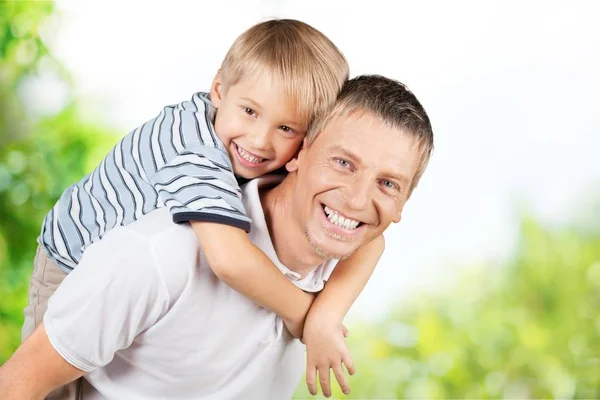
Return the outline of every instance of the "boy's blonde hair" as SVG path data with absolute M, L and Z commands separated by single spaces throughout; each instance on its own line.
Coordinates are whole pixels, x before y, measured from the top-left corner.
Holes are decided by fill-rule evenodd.
M 420 154 L 420 162 L 408 194 L 409 196 L 417 185 L 427 166 L 434 147 L 432 126 L 425 110 L 414 94 L 403 84 L 397 81 L 377 75 L 361 75 L 346 82 L 339 95 L 336 102 L 328 112 L 322 113 L 313 121 L 306 137 L 307 145 L 310 146 L 324 129 L 333 122 L 356 112 L 370 114 L 380 118 L 384 124 L 398 130 L 401 134 L 416 138 Z
M 221 66 L 221 74 L 225 89 L 236 84 L 244 77 L 266 73 L 276 79 L 282 85 L 291 106 L 298 110 L 308 125 L 316 115 L 333 104 L 344 82 L 348 79 L 349 69 L 346 59 L 335 45 L 323 34 L 306 23 L 291 19 L 274 19 L 255 25 L 240 35 L 235 41 L 227 53 Z

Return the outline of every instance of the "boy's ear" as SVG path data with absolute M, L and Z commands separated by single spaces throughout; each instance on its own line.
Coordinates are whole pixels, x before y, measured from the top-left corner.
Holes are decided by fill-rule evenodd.
M 218 109 L 222 100 L 224 92 L 224 86 L 222 80 L 222 74 L 220 68 L 216 74 L 212 82 L 210 92 L 210 96 L 211 102 L 214 108 Z

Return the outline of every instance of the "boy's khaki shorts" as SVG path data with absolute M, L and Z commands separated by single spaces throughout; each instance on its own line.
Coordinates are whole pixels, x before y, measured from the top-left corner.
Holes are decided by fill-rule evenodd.
M 42 323 L 44 315 L 46 311 L 49 298 L 56 290 L 67 274 L 59 268 L 54 261 L 49 258 L 45 250 L 39 244 L 34 261 L 34 267 L 31 279 L 28 300 L 28 304 L 24 310 L 25 318 L 22 330 L 22 343 L 31 334 L 38 325 Z M 82 378 L 75 381 L 50 393 L 45 399 L 60 400 L 78 400 L 83 398 L 80 393 L 81 384 Z

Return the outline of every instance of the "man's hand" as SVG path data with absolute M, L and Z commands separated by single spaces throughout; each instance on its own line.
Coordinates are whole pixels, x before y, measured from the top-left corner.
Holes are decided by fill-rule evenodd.
M 307 358 L 306 381 L 309 392 L 313 395 L 317 394 L 316 380 L 317 370 L 322 392 L 325 397 L 331 397 L 330 372 L 332 368 L 337 381 L 344 394 L 350 393 L 350 387 L 345 375 L 342 365 L 343 363 L 351 376 L 355 371 L 345 339 L 347 332 L 346 328 L 340 323 L 333 323 L 329 320 L 313 313 L 307 319 L 304 331 L 303 340 L 307 347 Z
M 84 372 L 72 366 L 59 355 L 51 344 L 46 333 L 43 322 L 17 350 L 13 355 L 0 369 L 0 399 L 43 399 L 51 390 L 68 383 L 82 376 Z

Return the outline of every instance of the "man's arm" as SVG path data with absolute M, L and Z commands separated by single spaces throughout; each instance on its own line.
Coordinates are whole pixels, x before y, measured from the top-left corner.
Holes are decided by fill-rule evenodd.
M 252 243 L 245 232 L 238 228 L 222 224 L 214 223 L 191 221 L 192 226 L 200 243 L 207 261 L 216 276 L 232 288 L 256 303 L 268 309 L 282 317 L 291 333 L 296 337 L 301 337 L 305 318 L 314 298 L 312 294 L 305 293 L 288 280 L 262 251 Z
M 69 382 L 86 373 L 108 364 L 119 350 L 129 347 L 137 335 L 151 326 L 162 316 L 168 305 L 168 293 L 149 241 L 127 228 L 116 228 L 99 241 L 87 249 L 79 265 L 65 279 L 50 299 L 44 321 L 0 370 L 0 399 L 41 399 L 50 391 Z
M 342 369 L 343 363 L 350 374 L 354 374 L 354 366 L 344 340 L 342 321 L 349 309 L 365 286 L 371 275 L 384 250 L 385 244 L 383 235 L 362 246 L 348 259 L 340 261 L 334 270 L 324 289 L 314 302 L 307 316 L 303 338 L 307 348 L 307 361 L 306 380 L 309 391 L 313 395 L 317 394 L 316 383 L 317 370 L 322 391 L 327 398 L 331 395 L 330 382 L 330 369 L 333 369 L 336 378 L 343 392 L 347 394 L 351 390 Z
M 0 369 L 0 398 L 7 400 L 18 399 L 43 399 L 49 392 L 82 376 L 84 372 L 74 367 L 62 358 L 56 351 L 50 342 L 42 323 L 17 350 L 13 355 Z

